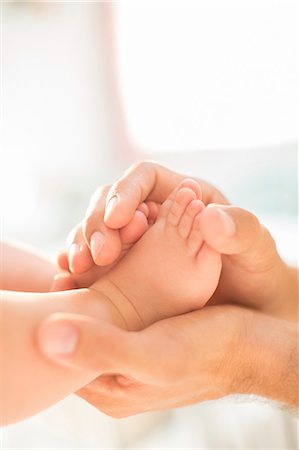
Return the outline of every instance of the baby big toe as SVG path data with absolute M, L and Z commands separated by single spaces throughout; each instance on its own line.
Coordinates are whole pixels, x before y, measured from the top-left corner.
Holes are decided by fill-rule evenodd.
M 201 212 L 204 207 L 204 205 L 201 201 L 196 199 L 191 201 L 185 210 L 182 216 L 178 226 L 179 233 L 182 238 L 186 239 L 189 235 L 191 231 L 192 227 L 193 221 L 196 215 Z
M 172 204 L 169 211 L 167 218 L 167 222 L 173 226 L 177 226 L 179 223 L 187 207 L 192 200 L 196 199 L 196 194 L 191 189 L 187 188 L 183 188 L 178 191 L 178 192 L 175 199 Z

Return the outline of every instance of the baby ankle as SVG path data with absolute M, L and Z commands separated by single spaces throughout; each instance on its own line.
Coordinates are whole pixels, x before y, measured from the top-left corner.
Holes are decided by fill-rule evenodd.
M 132 302 L 121 289 L 113 280 L 108 277 L 106 277 L 100 280 L 100 285 L 97 286 L 97 292 L 100 292 L 111 305 L 121 319 L 123 324 L 124 328 L 130 331 L 135 331 L 143 329 L 145 325 L 138 311 Z

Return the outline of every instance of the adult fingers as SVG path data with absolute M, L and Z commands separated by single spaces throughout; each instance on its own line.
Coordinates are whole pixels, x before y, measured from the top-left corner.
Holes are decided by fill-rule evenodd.
M 104 221 L 112 228 L 120 228 L 127 224 L 131 219 L 138 205 L 145 200 L 153 201 L 161 204 L 185 177 L 153 162 L 146 161 L 131 166 L 124 176 L 111 187 L 107 196 L 107 203 Z M 190 186 L 196 190 L 196 181 L 189 179 Z
M 163 386 L 144 384 L 132 379 L 124 378 L 119 375 L 102 375 L 76 392 L 83 399 L 97 408 L 102 412 L 114 418 L 122 418 L 150 411 L 154 411 L 170 409 L 205 400 L 211 399 L 198 396 L 195 385 L 191 383 L 172 384 L 168 384 Z
M 57 261 L 58 265 L 62 270 L 69 271 L 69 266 L 68 255 L 66 251 L 64 250 L 60 252 L 57 257 Z
M 122 249 L 125 251 L 131 247 L 145 232 L 148 228 L 148 218 L 147 220 L 148 212 L 148 208 L 146 207 L 147 210 L 146 213 L 143 212 L 144 208 L 141 208 L 141 210 L 136 210 L 134 215 L 132 219 L 129 224 L 120 229 L 119 231 L 122 244 Z M 142 205 L 146 206 L 145 204 Z
M 110 187 L 107 185 L 96 190 L 92 197 L 82 225 L 82 229 L 85 240 L 90 250 L 94 263 L 98 265 L 108 265 L 114 262 L 120 254 L 121 250 L 121 241 L 118 230 L 114 230 L 106 226 L 104 222 L 104 216 L 106 205 L 106 197 Z
M 182 372 L 186 370 L 187 365 L 186 360 L 188 353 L 185 340 L 179 339 L 180 333 L 175 329 L 164 327 L 160 330 L 154 325 L 140 332 L 128 332 L 100 320 L 81 315 L 66 313 L 57 313 L 50 316 L 41 323 L 37 333 L 37 342 L 41 351 L 51 359 L 61 364 L 86 370 L 99 374 L 106 373 L 119 373 L 125 376 L 131 376 L 144 383 L 157 384 L 165 384 L 179 380 Z
M 81 224 L 78 224 L 69 234 L 67 240 L 67 250 L 68 264 L 68 268 L 72 273 L 77 274 L 84 273 L 92 267 L 94 263 L 84 237 Z M 67 266 L 63 256 L 60 253 L 59 258 L 60 260 L 59 265 Z
M 69 272 L 63 272 L 56 275 L 52 284 L 51 291 L 56 291 L 73 289 L 78 288 L 84 288 L 89 287 L 110 270 L 112 266 L 98 266 L 94 264 L 91 269 L 83 273 L 78 274 L 74 274 Z
M 196 378 L 203 371 L 211 376 L 212 372 L 218 377 L 218 369 L 227 356 L 232 354 L 237 357 L 240 345 L 240 329 L 243 323 L 240 319 L 238 309 L 230 306 L 213 306 L 158 322 L 141 331 L 135 332 L 129 332 L 114 326 L 104 321 L 81 315 L 66 313 L 58 313 L 48 316 L 40 325 L 37 335 L 37 342 L 42 353 L 58 363 L 91 371 L 100 375 L 104 373 L 112 373 L 134 378 L 143 383 L 162 386 L 170 383 L 174 384 Z M 217 383 L 221 381 L 223 377 L 220 373 Z

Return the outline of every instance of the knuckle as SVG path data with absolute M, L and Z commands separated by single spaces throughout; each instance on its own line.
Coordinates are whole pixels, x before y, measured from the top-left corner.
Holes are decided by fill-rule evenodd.
M 262 236 L 263 232 L 262 227 L 259 220 L 255 215 L 251 213 L 247 213 L 247 228 L 245 228 L 247 235 L 248 236 L 244 236 L 244 239 L 247 238 L 249 242 L 250 245 L 255 245 L 258 239 Z
M 90 216 L 82 222 L 82 232 L 86 242 L 88 243 L 90 238 L 94 231 L 95 231 L 100 228 L 99 227 L 101 222 L 101 218 L 99 217 L 97 218 L 92 215 Z
M 155 161 L 145 160 L 141 160 L 136 163 L 132 164 L 127 171 L 127 173 L 129 173 L 133 171 L 143 171 L 151 169 L 155 163 L 153 162 Z
M 97 188 L 92 195 L 90 200 L 90 204 L 93 204 L 97 202 L 102 196 L 106 196 L 111 186 L 109 185 L 104 185 Z
M 103 219 L 105 211 L 105 202 L 100 203 L 100 198 L 98 198 L 98 202 L 90 203 L 83 220 L 81 224 L 82 233 L 87 241 L 95 229 L 99 229 L 100 225 L 103 223 Z M 105 199 L 106 198 L 106 192 L 99 195 L 105 195 Z
M 263 234 L 264 234 L 265 238 L 265 241 L 266 239 L 268 243 L 274 246 L 276 246 L 275 240 L 274 239 L 270 232 L 265 226 L 261 225 L 261 229 Z
M 85 238 L 86 240 L 92 233 L 92 229 L 91 220 L 89 216 L 86 220 L 85 218 L 84 221 L 82 223 L 82 231 Z
M 277 254 L 277 246 L 275 240 L 268 229 L 262 225 L 261 226 L 261 238 L 263 241 L 264 253 L 263 253 L 265 258 L 266 257 L 270 260 L 272 260 Z
M 127 169 L 122 177 L 112 185 L 107 196 L 108 199 L 110 199 L 114 196 L 118 196 L 121 192 L 123 194 L 132 191 L 136 192 L 136 190 L 140 190 L 140 195 L 142 198 L 142 186 L 144 181 L 144 177 L 149 178 L 154 180 L 158 164 L 153 161 L 147 160 L 143 160 L 133 164 Z M 128 184 L 128 179 L 131 181 Z
M 99 187 L 92 195 L 87 209 L 85 215 L 85 219 L 93 215 L 94 212 L 99 210 L 101 209 L 105 210 L 106 199 L 110 189 L 110 185 L 104 185 L 106 186 Z
M 261 226 L 260 222 L 257 216 L 251 213 L 249 213 L 248 216 L 248 221 L 250 222 L 250 226 L 256 231 L 260 231 L 258 230 L 262 227 Z

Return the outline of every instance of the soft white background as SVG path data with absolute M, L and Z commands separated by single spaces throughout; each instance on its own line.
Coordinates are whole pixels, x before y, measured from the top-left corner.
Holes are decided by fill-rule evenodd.
M 6 2 L 2 3 L 1 166 L 2 233 L 4 237 L 15 238 L 35 245 L 52 255 L 63 245 L 67 232 L 83 215 L 90 195 L 97 186 L 115 180 L 134 160 L 152 158 L 186 174 L 200 176 L 218 185 L 233 202 L 254 211 L 271 230 L 282 254 L 290 263 L 296 263 L 297 213 L 297 44 L 298 10 L 296 1 L 261 1 L 134 2 Z M 2 448 L 187 448 L 280 449 L 297 447 L 297 421 L 273 406 L 251 400 L 237 403 L 228 399 L 161 414 L 150 414 L 119 421 L 106 417 L 76 397 L 71 397 L 36 417 L 2 431 Z

